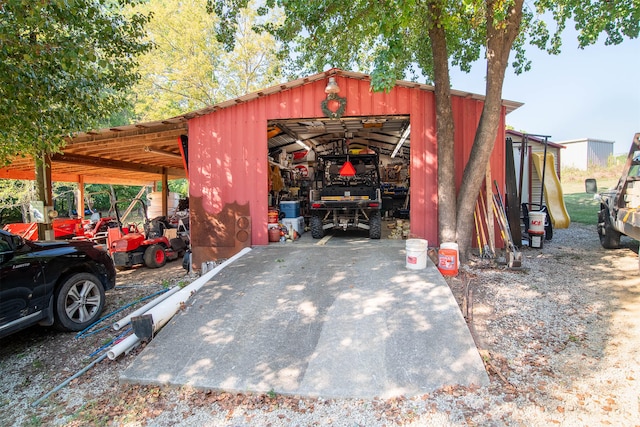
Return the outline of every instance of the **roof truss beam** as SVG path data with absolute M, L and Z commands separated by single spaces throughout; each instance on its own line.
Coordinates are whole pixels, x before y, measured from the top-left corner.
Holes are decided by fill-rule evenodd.
M 158 166 L 143 165 L 143 164 L 120 161 L 88 156 L 73 154 L 54 154 L 52 157 L 52 161 L 63 163 L 67 163 L 113 169 L 154 174 L 161 176 L 166 174 L 179 176 L 185 174 L 183 170 Z

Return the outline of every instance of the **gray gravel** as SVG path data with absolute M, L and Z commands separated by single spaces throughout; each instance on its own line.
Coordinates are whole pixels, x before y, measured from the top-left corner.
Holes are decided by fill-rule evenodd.
M 555 230 L 553 240 L 545 242 L 542 249 L 523 249 L 525 270 L 513 271 L 477 259 L 463 268 L 463 275 L 447 281 L 461 306 L 464 283 L 468 280 L 473 296 L 471 329 L 485 362 L 492 383 L 485 387 L 446 387 L 431 394 L 404 399 L 300 399 L 292 396 L 209 393 L 190 389 L 132 386 L 117 383 L 118 374 L 133 360 L 134 355 L 97 367 L 34 410 L 29 404 L 84 364 L 83 356 L 61 357 L 58 364 L 55 354 L 74 351 L 73 337 L 51 336 L 31 330 L 23 337 L 0 341 L 0 425 L 10 425 L 217 426 L 427 426 L 457 426 L 640 425 L 640 357 L 637 350 L 640 343 L 640 276 L 638 272 L 637 243 L 623 238 L 623 248 L 608 251 L 601 248 L 594 227 L 572 224 L 568 230 Z

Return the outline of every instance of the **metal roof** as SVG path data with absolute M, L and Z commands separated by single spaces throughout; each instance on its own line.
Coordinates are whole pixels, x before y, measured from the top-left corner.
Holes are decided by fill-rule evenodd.
M 350 145 L 361 145 L 376 149 L 381 154 L 390 155 L 401 138 L 404 131 L 409 126 L 409 117 L 404 115 L 392 116 L 344 117 L 338 119 L 326 118 L 274 120 L 269 122 L 269 131 L 276 135 L 269 138 L 268 147 L 270 152 L 285 150 L 289 153 L 305 149 L 295 141 L 299 140 L 320 154 L 331 152 L 334 144 L 341 140 L 349 141 Z M 205 115 L 237 104 L 249 102 L 256 99 L 336 76 L 340 76 L 358 80 L 370 81 L 370 75 L 333 68 L 324 72 L 291 81 L 185 114 L 184 117 L 190 118 Z M 409 81 L 397 80 L 395 86 L 430 91 L 435 91 L 434 86 Z M 483 101 L 486 97 L 476 94 L 452 89 L 451 95 Z M 409 159 L 410 137 L 403 144 L 398 154 L 399 158 Z M 502 100 L 508 114 L 524 104 L 519 102 Z
M 248 102 L 252 100 L 317 81 L 326 79 L 332 76 L 342 76 L 353 79 L 370 81 L 370 76 L 363 73 L 342 70 L 337 68 L 333 68 L 324 72 L 291 81 L 277 85 L 210 106 L 184 114 L 181 117 L 191 118 L 208 114 L 212 112 L 238 104 Z M 435 88 L 430 85 L 420 83 L 401 80 L 396 80 L 396 86 L 411 88 L 435 92 Z M 484 100 L 485 96 L 468 92 L 451 89 L 451 95 L 478 100 Z M 503 100 L 503 104 L 507 110 L 507 114 L 513 111 L 523 105 L 523 103 L 514 101 Z
M 521 143 L 526 136 L 528 143 L 535 143 L 544 144 L 545 140 L 543 136 L 537 135 L 533 135 L 516 131 L 511 129 L 506 129 L 506 137 L 513 137 L 518 139 L 513 141 L 513 142 L 517 144 Z M 558 143 L 548 140 L 546 142 L 548 146 L 559 148 L 566 148 L 566 147 Z

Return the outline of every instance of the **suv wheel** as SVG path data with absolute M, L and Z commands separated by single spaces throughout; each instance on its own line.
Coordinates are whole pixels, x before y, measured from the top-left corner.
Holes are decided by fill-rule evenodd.
M 80 273 L 72 276 L 66 280 L 56 293 L 55 302 L 55 327 L 60 330 L 69 331 L 81 331 L 93 324 L 99 318 L 105 303 L 105 294 L 103 286 L 97 277 L 89 273 Z
M 603 208 L 599 213 L 598 218 L 598 232 L 601 244 L 603 248 L 608 249 L 616 249 L 620 247 L 620 241 L 621 233 L 614 229 L 611 223 L 610 216 L 607 208 Z
M 324 231 L 321 216 L 315 214 L 311 216 L 310 221 L 310 226 L 312 237 L 315 239 L 320 239 L 325 236 L 324 235 Z
M 380 239 L 382 230 L 382 222 L 380 210 L 375 212 L 371 213 L 369 223 L 369 239 Z

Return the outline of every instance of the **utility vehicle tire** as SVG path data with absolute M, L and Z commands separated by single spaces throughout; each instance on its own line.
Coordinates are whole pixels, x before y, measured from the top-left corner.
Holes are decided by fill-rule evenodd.
M 600 242 L 603 248 L 608 249 L 616 249 L 620 247 L 620 241 L 621 233 L 613 228 L 610 219 L 609 213 L 607 208 L 603 208 L 598 215 L 598 225 L 597 225 Z
M 98 278 L 92 274 L 88 273 L 77 273 L 67 279 L 55 293 L 54 305 L 54 327 L 59 330 L 66 331 L 81 331 L 88 327 L 97 321 L 103 309 L 105 302 L 105 292 L 102 284 Z
M 310 221 L 310 226 L 312 237 L 315 239 L 320 239 L 325 236 L 324 235 L 324 231 L 321 216 L 315 214 L 311 216 Z
M 166 263 L 166 255 L 163 246 L 156 244 L 150 246 L 146 249 L 143 257 L 145 265 L 150 268 L 158 268 L 164 266 Z
M 369 226 L 369 239 L 380 239 L 382 231 L 382 220 L 380 211 L 376 211 L 370 215 Z

